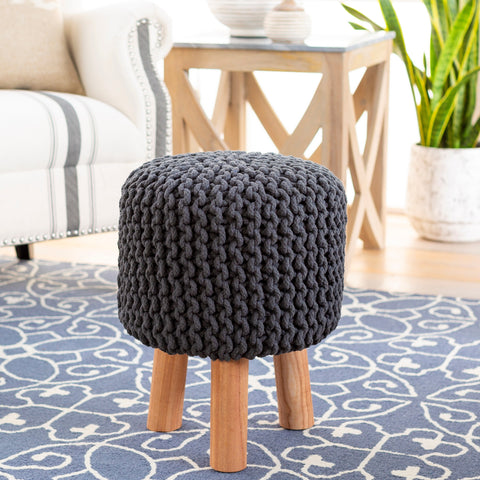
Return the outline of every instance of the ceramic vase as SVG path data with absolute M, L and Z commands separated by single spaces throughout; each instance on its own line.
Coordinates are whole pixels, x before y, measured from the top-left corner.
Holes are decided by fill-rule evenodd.
M 413 226 L 422 237 L 433 240 L 449 242 L 464 242 L 480 240 L 480 148 L 451 149 L 433 148 L 414 145 L 411 150 L 411 154 L 407 186 L 406 213 Z
M 311 30 L 311 22 L 310 18 L 303 8 L 298 5 L 294 0 L 284 0 L 266 15 L 264 25 L 266 35 L 275 42 L 296 44 L 301 43 L 307 38 Z
M 242 37 L 265 37 L 264 24 L 265 15 L 278 3 L 278 0 L 208 0 L 208 6 L 217 19 L 223 24 L 229 27 L 231 36 Z

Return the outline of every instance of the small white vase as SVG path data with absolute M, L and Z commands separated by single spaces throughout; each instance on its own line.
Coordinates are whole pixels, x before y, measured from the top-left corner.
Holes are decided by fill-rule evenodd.
M 309 36 L 311 29 L 311 21 L 309 15 L 301 8 L 282 10 L 280 5 L 268 13 L 265 18 L 264 26 L 266 35 L 274 42 L 285 43 L 301 43 Z
M 207 0 L 209 8 L 219 21 L 230 28 L 230 32 L 231 36 L 246 37 L 265 37 L 264 24 L 265 15 L 278 3 L 278 0 Z
M 407 187 L 406 206 L 406 214 L 415 229 L 422 237 L 433 240 L 449 242 L 464 242 L 480 240 L 480 148 L 460 149 L 449 149 L 433 148 L 414 145 L 411 150 Z

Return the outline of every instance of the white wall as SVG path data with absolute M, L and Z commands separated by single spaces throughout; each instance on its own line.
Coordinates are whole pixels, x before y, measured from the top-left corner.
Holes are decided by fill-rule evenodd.
M 391 68 L 388 171 L 387 188 L 387 203 L 390 208 L 403 209 L 410 145 L 418 141 L 418 136 L 414 108 L 403 65 L 397 58 L 393 56 Z M 258 78 L 288 130 L 292 130 L 299 119 L 314 92 L 319 77 L 312 74 L 291 74 L 262 72 Z M 215 29 L 227 31 L 210 13 L 206 0 L 157 0 L 160 5 L 172 16 L 174 28 L 174 35 L 176 39 Z M 395 5 L 403 27 L 407 44 L 412 50 L 414 58 L 420 63 L 422 53 L 428 46 L 429 25 L 428 18 L 423 5 L 417 1 L 396 0 Z M 328 34 L 351 30 L 348 24 L 349 17 L 336 0 L 304 0 L 303 5 L 312 18 L 313 31 Z M 207 109 L 212 106 L 215 93 L 215 81 L 218 77 L 216 73 L 198 72 L 195 78 L 197 88 Z M 264 151 L 273 149 L 273 145 L 261 130 L 252 114 L 249 118 L 248 141 L 248 149 Z M 345 0 L 351 5 L 382 23 L 382 19 L 377 2 L 370 0 Z M 118 0 L 64 0 L 71 9 L 87 8 L 104 3 L 113 3 Z

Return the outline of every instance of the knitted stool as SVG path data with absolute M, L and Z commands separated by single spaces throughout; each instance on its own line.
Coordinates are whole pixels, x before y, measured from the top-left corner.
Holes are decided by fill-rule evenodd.
M 210 463 L 214 469 L 227 472 L 239 471 L 246 467 L 247 446 L 248 360 L 258 356 L 274 355 L 280 425 L 289 429 L 306 429 L 314 424 L 306 348 L 319 342 L 335 328 L 340 317 L 343 287 L 346 211 L 346 201 L 342 183 L 325 168 L 312 162 L 276 154 L 219 151 L 164 157 L 147 163 L 131 173 L 123 187 L 120 205 L 118 298 L 120 319 L 129 334 L 155 349 L 147 428 L 156 431 L 170 431 L 181 427 L 187 362 L 188 355 L 212 358 Z

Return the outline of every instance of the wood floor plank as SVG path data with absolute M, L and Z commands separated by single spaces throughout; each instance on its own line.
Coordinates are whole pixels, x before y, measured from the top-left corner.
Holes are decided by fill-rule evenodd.
M 480 280 L 480 257 L 470 254 L 462 255 L 444 251 L 434 251 L 393 247 L 386 249 L 383 253 L 372 250 L 361 252 L 355 252 L 356 260 L 352 261 L 352 271 L 381 274 L 387 273 L 418 278 L 447 279 L 453 281 L 466 281 L 475 282 Z

